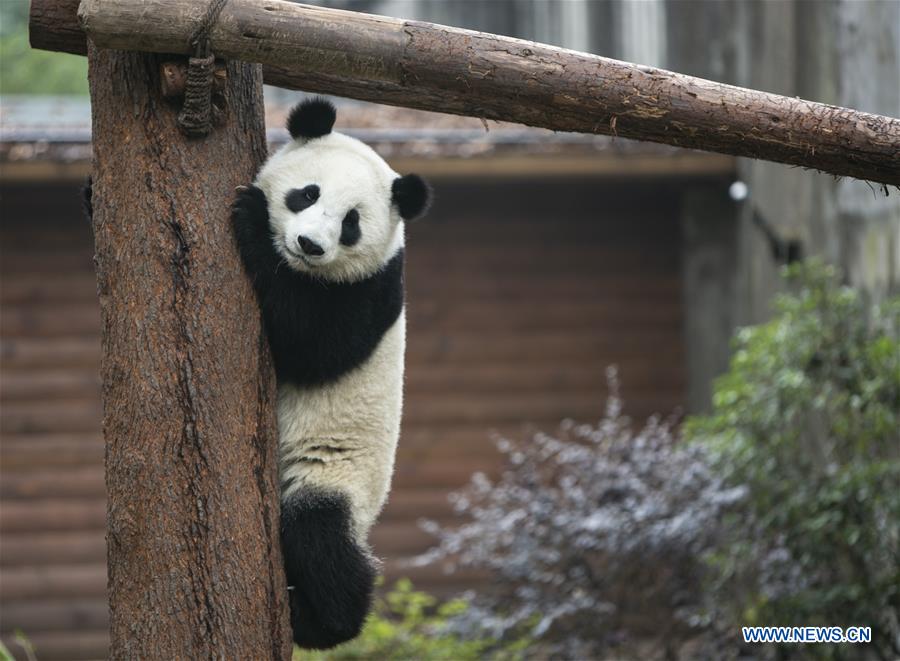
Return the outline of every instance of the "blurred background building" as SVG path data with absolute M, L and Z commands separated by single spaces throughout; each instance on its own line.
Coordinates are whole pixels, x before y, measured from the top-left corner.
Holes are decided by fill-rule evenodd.
M 519 435 L 528 427 L 553 428 L 562 419 L 597 420 L 605 402 L 607 365 L 618 364 L 627 414 L 637 418 L 707 407 L 711 379 L 725 368 L 733 328 L 766 318 L 780 264 L 814 254 L 823 254 L 876 297 L 900 287 L 900 197 L 866 184 L 778 165 L 594 136 L 574 135 L 339 100 L 338 127 L 374 145 L 400 172 L 418 172 L 433 181 L 437 196 L 431 217 L 409 228 L 408 285 L 409 325 L 407 400 L 394 492 L 372 540 L 390 578 L 407 574 L 428 591 L 450 595 L 485 578 L 398 566 L 398 559 L 426 550 L 432 540 L 416 525 L 421 516 L 445 521 L 452 513 L 445 496 L 477 470 L 499 470 L 490 432 Z M 28 51 L 25 30 L 26 2 L 3 2 L 0 12 L 0 411 L 0 631 L 7 644 L 19 629 L 34 643 L 40 659 L 102 658 L 106 650 L 105 513 L 99 371 L 100 331 L 89 226 L 81 214 L 78 189 L 90 170 L 90 117 L 83 58 Z M 345 1 L 319 4 L 448 24 L 531 39 L 721 81 L 900 117 L 900 3 L 892 1 L 785 2 L 518 0 L 479 2 L 424 0 Z M 270 143 L 284 142 L 283 118 L 298 94 L 266 89 Z

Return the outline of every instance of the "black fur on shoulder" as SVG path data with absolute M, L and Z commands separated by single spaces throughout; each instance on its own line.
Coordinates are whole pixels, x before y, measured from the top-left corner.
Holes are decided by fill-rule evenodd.
M 302 138 L 312 139 L 326 135 L 331 132 L 336 119 L 336 109 L 330 101 L 320 97 L 316 97 L 304 101 L 295 106 L 289 116 L 287 126 L 291 136 L 295 139 Z
M 392 201 L 398 208 L 400 215 L 405 220 L 412 220 L 425 214 L 430 205 L 432 197 L 431 188 L 427 182 L 416 174 L 408 174 L 394 180 L 392 186 Z
M 236 241 L 246 270 L 254 284 L 260 304 L 279 382 L 289 382 L 302 386 L 321 385 L 335 380 L 365 362 L 400 315 L 404 303 L 403 272 L 404 253 L 401 249 L 375 274 L 362 280 L 350 283 L 329 282 L 289 268 L 274 249 L 266 197 L 258 187 L 241 187 L 233 207 L 232 219 Z
M 399 316 L 403 306 L 403 252 L 399 251 L 382 270 L 366 279 L 350 283 L 328 282 L 291 269 L 284 265 L 280 266 L 260 300 L 278 380 L 304 386 L 313 386 L 332 382 L 367 360 Z
M 304 649 L 327 649 L 352 639 L 359 634 L 371 607 L 374 584 L 377 572 L 369 555 L 360 548 L 352 535 L 349 500 L 343 495 L 302 489 L 283 502 L 281 537 L 287 579 L 290 590 L 289 598 L 294 641 Z

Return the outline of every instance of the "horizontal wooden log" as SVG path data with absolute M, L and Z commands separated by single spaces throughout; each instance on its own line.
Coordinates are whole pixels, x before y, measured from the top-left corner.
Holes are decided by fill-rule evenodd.
M 71 398 L 88 395 L 100 396 L 100 379 L 98 369 L 76 369 L 60 370 L 51 368 L 47 370 L 22 370 L 18 371 L 6 370 L 0 375 L 0 401 L 36 399 L 42 400 Z
M 56 469 L 21 473 L 17 472 L 3 473 L 3 479 L 0 485 L 0 496 L 7 502 L 20 499 L 59 498 L 75 499 L 82 498 L 105 498 L 103 465 L 61 469 Z
M 8 339 L 4 336 L 0 342 L 0 358 L 3 362 L 4 368 L 34 368 L 45 367 L 62 368 L 76 366 L 95 368 L 100 364 L 100 340 L 98 336 L 84 337 L 70 337 L 45 338 L 25 337 Z
M 96 630 L 104 630 L 108 625 L 108 606 L 104 595 L 87 599 L 69 600 L 50 600 L 44 599 L 26 602 L 17 602 L 5 605 L 0 630 L 7 634 L 16 630 L 29 631 L 69 631 L 77 629 Z
M 468 568 L 460 568 L 455 572 L 446 572 L 441 565 L 435 564 L 423 566 L 410 566 L 408 557 L 395 560 L 386 560 L 384 567 L 385 579 L 384 586 L 390 589 L 394 580 L 401 578 L 407 578 L 412 581 L 414 588 L 432 592 L 432 586 L 441 585 L 446 586 L 455 596 L 466 589 L 476 585 L 488 583 L 492 577 L 489 571 L 479 570 Z
M 105 561 L 92 564 L 70 565 L 63 564 L 55 565 L 13 567 L 0 569 L 0 582 L 3 586 L 3 597 L 6 602 L 41 599 L 92 597 L 105 597 L 107 575 Z
M 484 393 L 494 393 L 563 390 L 581 392 L 601 389 L 605 391 L 606 381 L 605 373 L 594 366 L 575 360 L 567 363 L 510 363 L 495 365 L 461 365 L 453 364 L 410 370 L 406 376 L 407 392 L 442 394 L 450 391 Z M 629 370 L 624 387 L 625 392 L 646 391 L 653 393 L 661 389 L 679 391 L 684 385 L 683 369 L 669 365 L 652 365 L 642 364 Z
M 95 397 L 87 397 L 80 400 L 70 400 L 52 403 L 52 415 L 48 410 L 48 403 L 40 401 L 15 401 L 3 404 L 4 413 L 0 423 L 0 432 L 18 434 L 39 433 L 94 432 L 99 431 L 102 418 L 100 400 Z
M 421 518 L 444 518 L 453 511 L 446 490 L 427 487 L 425 488 L 410 488 L 398 490 L 392 493 L 386 507 L 379 520 L 380 522 L 415 521 Z
M 26 303 L 30 305 L 81 302 L 99 307 L 97 302 L 96 279 L 92 273 L 48 273 L 36 274 L 15 272 L 10 269 L 0 292 L 0 305 L 7 306 Z M 0 239 L 11 245 L 18 239 L 3 235 Z
M 84 33 L 77 20 L 77 11 L 81 0 L 32 0 L 30 6 L 29 29 L 29 38 L 32 48 L 54 51 L 65 52 L 80 55 L 87 55 L 87 46 Z
M 79 499 L 37 498 L 25 500 L 10 500 L 4 503 L 0 513 L 0 535 L 46 531 L 85 531 L 89 530 L 104 531 L 106 523 L 106 504 L 104 499 L 98 498 Z
M 53 434 L 4 434 L 0 440 L 0 464 L 2 471 L 19 474 L 51 468 L 69 469 L 75 467 L 99 466 L 103 463 L 104 443 L 101 435 L 98 431 L 94 433 L 78 434 L 69 433 Z
M 106 542 L 103 534 L 94 531 L 80 532 L 44 532 L 26 535 L 0 535 L 0 566 L 6 567 L 25 566 L 35 566 L 45 564 L 96 564 L 106 560 Z
M 615 329 L 602 328 L 576 331 L 554 330 L 523 331 L 503 337 L 493 334 L 486 336 L 484 332 L 461 331 L 450 333 L 434 331 L 416 336 L 413 332 L 407 350 L 407 361 L 464 362 L 527 360 L 537 365 L 545 355 L 550 361 L 569 360 L 585 362 L 590 361 L 597 365 L 621 364 L 646 360 L 657 360 L 658 352 L 664 352 L 672 364 L 679 364 L 683 355 L 683 348 L 669 329 L 636 329 L 624 334 Z M 623 374 L 627 377 L 628 372 L 623 367 Z
M 71 304 L 61 303 L 56 307 L 42 306 L 19 306 L 6 309 L 0 321 L 0 331 L 4 337 L 34 336 L 98 336 L 100 328 L 100 312 L 98 306 L 92 302 L 90 304 L 80 303 Z
M 107 630 L 86 630 L 81 628 L 74 631 L 36 632 L 32 630 L 26 636 L 27 640 L 34 652 L 34 657 L 46 661 L 72 661 L 102 659 L 108 658 L 109 640 Z M 12 635 L 2 637 L 3 641 L 12 652 L 21 655 L 15 658 L 27 658 L 22 648 Z
M 402 523 L 382 523 L 373 529 L 369 538 L 376 555 L 392 557 L 405 556 L 421 553 L 434 545 L 435 537 L 415 526 L 411 526 L 406 522 Z
M 732 86 L 658 69 L 492 34 L 274 0 L 230 0 L 210 33 L 212 51 L 221 57 L 262 63 L 268 84 L 407 107 L 514 122 L 556 130 L 612 135 L 783 163 L 900 186 L 900 120 L 853 110 Z M 83 28 L 100 47 L 188 54 L 192 37 L 205 11 L 205 4 L 184 0 L 83 0 L 78 11 Z M 84 50 L 75 36 L 71 12 L 76 0 L 37 0 L 32 3 L 31 40 L 36 47 L 73 52 Z
M 488 429 L 494 424 L 534 420 L 559 420 L 569 417 L 580 420 L 596 420 L 602 416 L 605 404 L 604 400 L 591 394 L 578 393 L 546 394 L 545 393 L 480 396 L 467 396 L 436 398 L 432 396 L 417 398 L 412 394 L 407 397 L 408 404 L 404 412 L 404 421 L 413 424 L 450 424 L 454 422 L 481 423 Z M 634 415 L 644 417 L 658 412 L 655 407 L 665 407 L 661 413 L 665 415 L 678 406 L 680 398 L 680 392 L 674 392 L 665 401 L 665 393 L 657 392 L 646 398 L 631 397 L 628 401 L 629 410 L 634 411 Z

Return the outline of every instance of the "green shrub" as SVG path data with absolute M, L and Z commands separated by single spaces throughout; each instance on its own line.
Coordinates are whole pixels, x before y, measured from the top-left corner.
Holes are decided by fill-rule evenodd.
M 27 30 L 28 0 L 1 0 L 0 5 L 0 95 L 19 94 L 39 94 L 84 95 L 88 94 L 87 67 L 87 57 L 33 49 L 29 45 Z
M 517 650 L 523 643 L 505 646 L 501 649 L 493 640 L 485 638 L 466 639 L 451 628 L 451 620 L 468 609 L 466 602 L 458 598 L 439 605 L 435 598 L 423 592 L 414 591 L 410 581 L 401 578 L 383 598 L 377 599 L 374 611 L 361 634 L 357 639 L 326 652 L 305 652 L 295 648 L 294 661 L 347 661 L 351 660 L 406 661 L 414 659 L 418 661 L 475 661 L 488 657 L 495 659 L 511 659 L 516 657 Z
M 614 368 L 608 370 L 609 396 L 605 413 L 596 423 L 580 424 L 565 420 L 554 432 L 538 432 L 521 440 L 501 437 L 495 440 L 506 465 L 495 482 L 477 473 L 469 485 L 453 495 L 455 510 L 466 518 L 444 525 L 426 521 L 422 527 L 436 537 L 439 544 L 415 561 L 419 564 L 439 563 L 444 568 L 471 567 L 488 573 L 494 579 L 473 598 L 464 617 L 455 618 L 460 628 L 476 635 L 480 631 L 502 640 L 525 634 L 533 641 L 525 656 L 534 659 L 660 658 L 674 656 L 685 643 L 702 635 L 708 625 L 696 617 L 703 607 L 702 582 L 704 552 L 714 547 L 719 521 L 747 490 L 725 486 L 712 470 L 704 447 L 682 443 L 672 425 L 653 418 L 640 427 L 624 415 Z
M 815 262 L 787 271 L 794 292 L 778 298 L 776 315 L 770 322 L 740 331 L 729 371 L 716 382 L 712 414 L 689 420 L 684 432 L 711 450 L 714 464 L 730 484 L 748 486 L 749 498 L 724 520 L 724 541 L 712 558 L 716 579 L 713 586 L 714 620 L 726 624 L 734 633 L 739 625 L 804 625 L 872 626 L 873 652 L 886 659 L 900 654 L 900 336 L 900 297 L 872 307 L 858 291 L 841 285 L 836 270 Z M 852 652 L 842 645 L 813 645 L 802 648 L 802 654 L 835 658 Z

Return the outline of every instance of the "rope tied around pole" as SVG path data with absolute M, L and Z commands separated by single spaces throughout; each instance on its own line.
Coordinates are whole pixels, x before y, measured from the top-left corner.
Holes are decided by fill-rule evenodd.
M 189 59 L 182 109 L 178 116 L 178 124 L 183 133 L 190 137 L 203 137 L 209 134 L 213 117 L 212 88 L 215 57 L 210 48 L 210 35 L 217 20 L 228 0 L 210 0 L 205 13 L 198 26 L 191 35 L 190 43 L 193 54 Z

